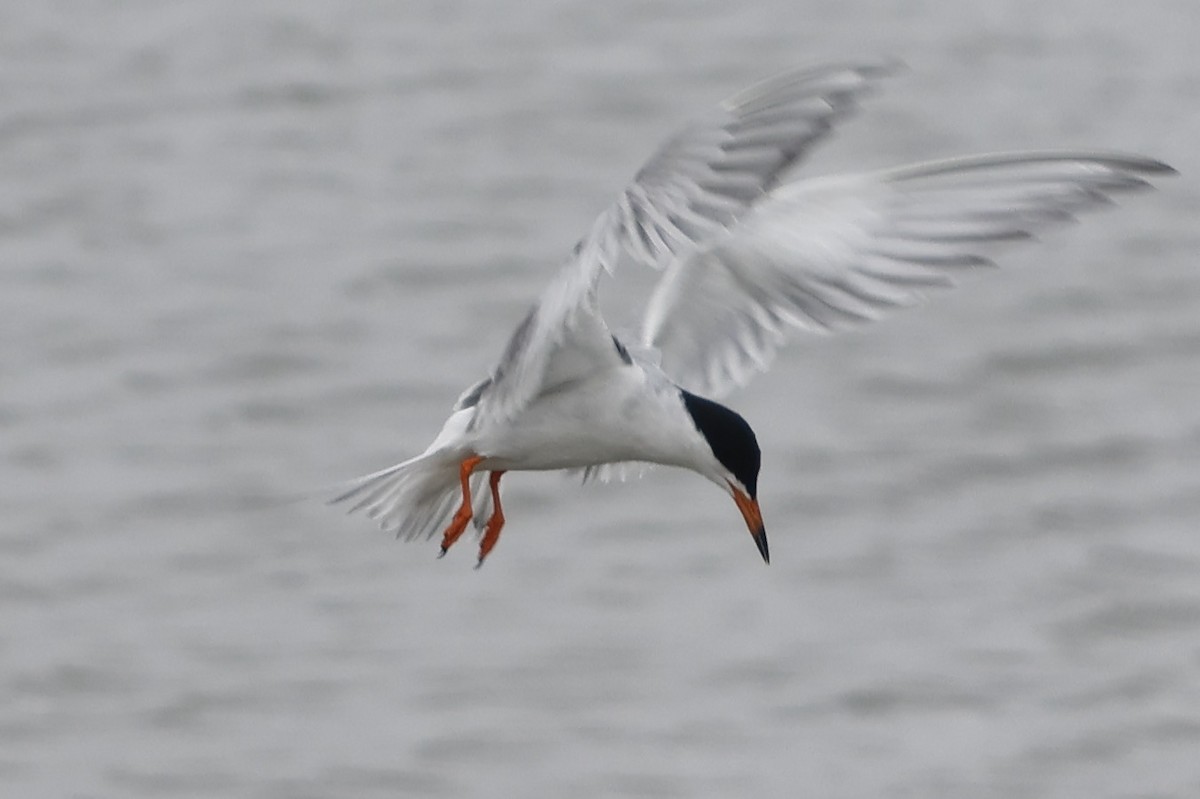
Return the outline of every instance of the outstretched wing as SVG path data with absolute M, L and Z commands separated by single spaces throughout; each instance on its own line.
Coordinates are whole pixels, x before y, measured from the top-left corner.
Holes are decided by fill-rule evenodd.
M 725 230 L 779 181 L 781 177 L 839 122 L 857 108 L 857 101 L 878 80 L 899 68 L 894 60 L 868 63 L 831 64 L 783 73 L 739 92 L 666 141 L 648 161 L 614 203 L 601 216 L 580 245 L 583 252 L 591 253 L 611 269 L 622 252 L 645 264 L 659 267 L 666 259 L 677 258 L 719 231 Z
M 601 214 L 512 336 L 490 381 L 476 398 L 481 416 L 507 419 L 546 388 L 611 363 L 616 354 L 595 304 L 595 286 L 603 272 L 613 270 L 623 254 L 647 265 L 661 267 L 724 234 L 779 182 L 782 175 L 856 106 L 856 101 L 876 80 L 897 68 L 894 61 L 827 65 L 784 73 L 736 94 L 666 141 L 642 168 L 614 203 Z
M 721 396 L 768 367 L 791 327 L 824 332 L 875 319 L 889 308 L 914 304 L 930 289 L 953 285 L 955 275 L 965 269 L 988 265 L 1001 245 L 1029 239 L 1042 230 L 1072 221 L 1076 214 L 1110 203 L 1110 196 L 1149 187 L 1146 177 L 1174 172 L 1165 164 L 1138 156 L 1085 152 L 993 154 L 934 162 L 878 172 L 801 181 L 777 187 L 726 233 L 670 264 L 651 297 L 643 323 L 643 342 L 663 351 L 663 369 L 683 387 L 705 396 Z

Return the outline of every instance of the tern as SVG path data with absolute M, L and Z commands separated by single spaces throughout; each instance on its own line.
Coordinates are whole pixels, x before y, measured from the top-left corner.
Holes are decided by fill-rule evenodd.
M 421 455 L 351 482 L 332 502 L 347 502 L 407 540 L 428 538 L 440 531 L 443 556 L 472 521 L 481 533 L 477 567 L 489 556 L 504 526 L 500 481 L 508 471 L 569 470 L 604 479 L 625 463 L 641 462 L 689 469 L 708 479 L 733 499 L 764 561 L 769 563 L 768 541 L 756 491 L 762 454 L 753 429 L 741 415 L 717 401 L 768 368 L 792 329 L 826 333 L 875 319 L 889 309 L 912 305 L 971 268 L 991 265 L 997 251 L 1109 203 L 1111 196 L 1150 187 L 1146 177 L 1173 174 L 1168 165 L 1137 155 L 1087 151 L 1008 152 L 940 160 L 881 170 L 796 180 L 791 172 L 897 63 L 881 61 L 822 65 L 783 73 L 735 94 L 667 139 L 583 236 L 509 338 L 493 371 L 461 394 L 437 437 Z M 661 272 L 645 303 L 639 337 L 625 341 L 614 335 L 600 313 L 597 291 L 604 277 L 633 264 Z

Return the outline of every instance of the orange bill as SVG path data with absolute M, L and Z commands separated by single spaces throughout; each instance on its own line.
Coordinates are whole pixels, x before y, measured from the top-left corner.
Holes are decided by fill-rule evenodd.
M 734 500 L 744 519 L 764 562 L 769 563 L 769 553 L 768 544 L 760 508 L 757 500 L 748 496 L 739 489 L 731 485 L 732 492 Z

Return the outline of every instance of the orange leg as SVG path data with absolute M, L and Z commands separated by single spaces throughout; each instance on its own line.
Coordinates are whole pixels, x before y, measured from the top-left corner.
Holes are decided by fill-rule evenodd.
M 486 525 L 484 535 L 481 542 L 479 557 L 476 568 L 482 566 L 484 560 L 496 544 L 505 521 L 502 509 L 499 490 L 500 480 L 505 471 L 493 471 L 490 475 L 489 482 L 493 504 L 493 512 Z
M 462 502 L 444 533 L 439 557 L 444 556 L 448 550 L 463 533 L 472 516 L 472 506 L 469 482 L 470 476 L 477 465 L 483 461 L 483 456 L 473 456 L 464 460 L 460 464 L 460 480 L 462 495 Z

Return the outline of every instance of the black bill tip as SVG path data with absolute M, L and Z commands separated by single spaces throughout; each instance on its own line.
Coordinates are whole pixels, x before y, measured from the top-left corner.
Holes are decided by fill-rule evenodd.
M 765 528 L 760 527 L 751 534 L 760 554 L 766 564 L 770 564 L 769 549 Z

